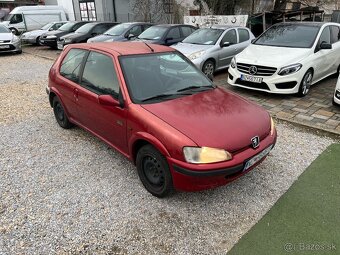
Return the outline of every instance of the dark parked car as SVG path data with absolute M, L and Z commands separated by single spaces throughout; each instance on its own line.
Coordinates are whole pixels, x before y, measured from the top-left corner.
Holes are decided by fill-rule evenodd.
M 43 45 L 49 46 L 53 48 L 57 48 L 57 42 L 59 39 L 61 37 L 67 34 L 71 33 L 75 31 L 82 26 L 88 23 L 88 21 L 82 21 L 78 22 L 69 22 L 60 27 L 59 29 L 54 31 L 50 31 L 44 34 L 40 37 L 40 44 Z
M 63 49 L 64 45 L 75 43 L 82 43 L 87 42 L 88 39 L 93 37 L 104 33 L 104 32 L 118 24 L 119 23 L 109 22 L 92 22 L 87 24 L 86 24 L 78 29 L 73 33 L 68 34 L 60 38 L 57 43 L 58 47 L 58 49 Z
M 142 41 L 149 43 L 164 45 L 170 46 L 171 45 L 180 42 L 196 30 L 198 28 L 188 25 L 164 24 L 162 25 L 156 25 L 149 28 L 142 33 L 137 37 L 137 40 Z
M 124 23 L 117 25 L 112 28 L 111 28 L 102 34 L 89 39 L 87 42 L 90 43 L 94 42 L 115 41 L 126 41 L 130 40 L 135 37 L 139 36 L 142 32 L 152 26 L 153 25 L 149 23 L 139 22 L 132 22 L 128 23 Z
M 47 91 L 58 124 L 63 128 L 70 128 L 75 124 L 90 132 L 124 155 L 135 164 L 142 183 L 149 192 L 158 197 L 164 197 L 174 189 L 188 191 L 195 191 L 224 185 L 247 173 L 265 159 L 275 145 L 277 135 L 274 123 L 267 111 L 259 106 L 224 89 L 216 86 L 189 60 L 172 48 L 155 44 L 124 42 L 114 42 L 112 43 L 77 44 L 65 48 L 50 70 Z

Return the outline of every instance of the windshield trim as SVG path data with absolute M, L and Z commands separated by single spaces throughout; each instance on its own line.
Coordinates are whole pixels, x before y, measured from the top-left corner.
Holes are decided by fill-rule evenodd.
M 128 79 L 126 79 L 126 71 L 124 66 L 121 61 L 122 59 L 127 58 L 146 56 L 153 55 L 177 54 L 182 57 L 185 62 L 186 62 L 199 72 L 201 72 L 201 70 L 195 65 L 184 55 L 180 52 L 175 50 L 174 51 L 170 51 L 146 53 L 141 54 L 121 55 L 118 56 L 118 60 L 121 68 L 124 80 L 125 83 L 128 91 L 128 95 L 132 103 L 138 105 L 149 104 L 158 103 L 164 101 L 172 100 L 178 98 L 178 97 L 187 96 L 187 94 L 185 93 L 180 93 L 175 97 L 171 96 L 173 97 L 161 98 L 163 99 L 162 101 L 158 100 L 152 100 L 143 102 L 143 100 L 141 100 L 134 98 L 131 89 Z M 216 88 L 212 81 L 211 81 L 206 77 L 207 79 L 210 83 L 206 85 L 206 86 L 210 85 L 212 88 Z M 206 91 L 205 90 L 201 91 L 196 92 L 198 93 Z

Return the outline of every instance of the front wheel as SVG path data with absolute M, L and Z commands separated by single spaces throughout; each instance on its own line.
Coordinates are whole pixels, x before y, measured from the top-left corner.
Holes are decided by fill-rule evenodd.
M 136 160 L 136 164 L 139 177 L 142 183 L 147 190 L 153 195 L 160 198 L 165 197 L 172 193 L 174 189 L 173 188 L 172 178 L 168 164 L 164 156 L 156 149 L 151 145 L 144 145 L 138 152 Z
M 297 94 L 299 97 L 303 97 L 307 95 L 310 89 L 310 87 L 312 83 L 313 78 L 313 74 L 312 70 L 308 70 L 304 76 L 300 84 L 299 90 Z
M 214 75 L 215 69 L 215 65 L 213 61 L 209 60 L 207 60 L 204 64 L 202 68 L 203 73 L 207 76 L 209 77 L 210 75 L 210 77 Z

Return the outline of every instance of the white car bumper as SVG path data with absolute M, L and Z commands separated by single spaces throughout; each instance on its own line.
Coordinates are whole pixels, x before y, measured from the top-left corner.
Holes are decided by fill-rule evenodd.
M 340 76 L 339 76 L 335 90 L 334 97 L 334 102 L 339 105 L 340 105 Z
M 236 86 L 248 89 L 262 91 L 270 93 L 285 94 L 294 94 L 298 92 L 301 81 L 304 75 L 305 71 L 302 69 L 295 73 L 283 76 L 277 74 L 279 70 L 275 68 L 269 68 L 272 70 L 266 75 L 251 75 L 245 72 L 242 72 L 236 68 L 232 68 L 231 65 L 228 70 L 228 83 L 233 86 Z M 256 82 L 246 81 L 245 78 L 251 79 L 255 78 Z M 261 82 L 258 81 L 261 80 Z

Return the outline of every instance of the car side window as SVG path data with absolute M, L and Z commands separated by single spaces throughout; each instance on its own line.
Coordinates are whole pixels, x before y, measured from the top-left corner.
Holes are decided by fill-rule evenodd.
M 87 23 L 77 23 L 77 25 L 76 23 L 72 29 L 72 31 L 74 31 L 81 27 L 82 26 L 86 24 Z
M 23 22 L 23 19 L 22 14 L 14 14 L 10 20 L 10 24 L 15 24 Z
M 143 27 L 142 31 L 143 30 L 144 31 L 152 26 L 151 24 L 144 24 Z
M 119 89 L 119 85 L 117 76 L 112 58 L 106 55 L 92 51 L 88 56 L 87 60 L 86 60 L 84 69 L 83 74 L 81 80 L 81 85 L 93 92 L 99 95 L 111 95 L 118 99 Z
M 99 24 L 101 25 L 97 25 L 96 28 L 95 26 L 92 32 L 94 34 L 102 34 L 109 29 L 109 26 L 106 24 Z
M 167 38 L 178 39 L 180 38 L 180 31 L 178 27 L 174 27 L 176 28 L 171 28 L 169 32 L 168 33 Z
M 74 82 L 78 83 L 79 81 L 79 71 L 85 55 L 86 55 L 87 51 L 79 49 L 71 49 L 67 54 L 63 61 L 62 62 L 60 69 L 60 74 L 64 77 Z
M 61 26 L 65 24 L 66 23 L 56 23 L 54 26 L 55 31 L 56 30 L 60 28 Z
M 141 35 L 142 30 L 142 26 L 140 25 L 136 25 L 138 26 L 135 26 L 129 30 L 128 35 L 133 34 L 131 35 L 138 36 L 140 33 Z
M 231 44 L 237 44 L 237 35 L 235 29 L 233 29 L 228 31 L 227 31 L 223 38 L 221 42 L 222 44 L 226 42 L 229 42 Z
M 238 29 L 239 39 L 239 43 L 241 43 L 249 40 L 250 38 L 250 37 L 249 33 L 247 29 Z
M 340 41 L 340 27 L 338 26 L 333 26 L 329 27 L 331 28 L 331 42 L 332 44 L 337 42 Z
M 326 27 L 325 27 L 321 34 L 319 41 L 319 46 L 324 42 L 330 44 L 331 42 L 331 38 L 330 27 L 328 26 Z
M 185 26 L 181 27 L 182 33 L 184 37 L 185 37 L 189 36 L 194 30 L 190 27 Z

